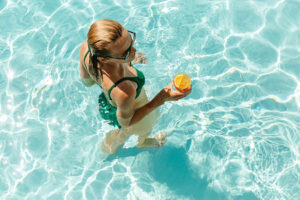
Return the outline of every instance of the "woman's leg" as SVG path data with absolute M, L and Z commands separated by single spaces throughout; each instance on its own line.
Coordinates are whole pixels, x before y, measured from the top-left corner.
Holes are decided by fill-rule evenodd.
M 118 148 L 119 147 L 124 144 L 127 139 L 128 139 L 129 135 L 125 132 L 120 129 L 116 129 L 111 131 L 110 131 L 105 138 L 102 144 L 102 151 L 104 151 L 106 153 L 111 154 L 115 153 Z

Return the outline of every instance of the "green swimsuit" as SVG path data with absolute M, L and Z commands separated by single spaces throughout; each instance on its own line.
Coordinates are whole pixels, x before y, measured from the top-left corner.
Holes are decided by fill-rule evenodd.
M 121 128 L 121 126 L 118 121 L 117 119 L 117 115 L 116 114 L 117 108 L 111 105 L 108 101 L 103 91 L 99 96 L 98 100 L 99 110 L 100 114 L 103 119 L 108 120 L 108 123 L 111 125 L 116 126 L 119 128 Z M 126 80 L 128 80 L 136 82 L 138 86 L 136 90 L 136 98 L 139 96 L 142 90 L 142 88 L 145 83 L 145 78 L 142 72 L 135 68 L 137 72 L 137 76 L 135 77 L 126 77 L 122 78 L 113 84 L 113 85 L 108 91 L 108 97 L 111 101 L 112 99 L 110 95 L 112 90 L 112 89 L 122 82 Z M 85 60 L 89 52 L 88 50 L 84 58 L 84 63 L 86 70 L 87 68 L 85 62 Z

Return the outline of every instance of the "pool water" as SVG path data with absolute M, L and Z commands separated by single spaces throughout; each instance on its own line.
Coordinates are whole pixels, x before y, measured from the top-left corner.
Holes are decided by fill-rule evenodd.
M 269 200 L 300 200 L 300 4 L 299 0 L 196 0 L 125 0 L 92 0 L 88 1 L 74 0 L 0 0 L 0 199 L 10 200 L 21 199 L 33 200 L 88 199 L 137 199 L 146 200 L 151 199 L 254 200 L 258 199 Z M 115 155 L 107 156 L 101 152 L 100 145 L 106 133 L 114 128 L 102 120 L 97 110 L 97 98 L 102 90 L 96 86 L 87 89 L 81 82 L 79 76 L 79 51 L 81 43 L 85 40 L 90 24 L 104 18 L 116 20 L 129 30 L 137 33 L 136 51 L 147 53 L 148 65 L 136 65 L 146 76 L 145 90 L 151 99 L 179 73 L 188 73 L 192 78 L 193 92 L 186 98 L 176 102 L 169 102 L 159 108 L 160 118 L 153 130 L 153 134 L 160 131 L 170 131 L 165 147 L 154 150 L 146 149 L 140 150 L 135 147 L 137 137 L 131 137 Z

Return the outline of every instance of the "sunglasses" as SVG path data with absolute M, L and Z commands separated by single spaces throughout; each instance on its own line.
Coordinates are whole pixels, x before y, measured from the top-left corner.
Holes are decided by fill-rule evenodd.
M 124 54 L 125 56 L 121 58 L 117 58 L 108 56 L 101 56 L 101 55 L 100 51 L 99 53 L 96 53 L 96 55 L 101 57 L 110 59 L 123 60 L 125 61 L 128 60 L 130 54 L 136 38 L 136 33 L 131 31 L 128 31 L 128 32 L 130 35 L 132 40 L 130 46 L 125 52 Z M 89 46 L 88 44 L 89 50 L 91 50 L 90 48 L 90 44 Z

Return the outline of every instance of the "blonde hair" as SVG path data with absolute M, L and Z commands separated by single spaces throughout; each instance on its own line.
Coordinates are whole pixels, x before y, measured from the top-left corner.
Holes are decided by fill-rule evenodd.
M 124 29 L 122 25 L 119 23 L 115 21 L 107 19 L 103 19 L 96 22 L 92 24 L 89 30 L 88 35 L 88 45 L 90 53 L 90 57 L 93 64 L 93 69 L 95 73 L 97 80 L 100 75 L 102 76 L 101 68 L 101 64 L 97 59 L 97 57 L 108 57 L 110 54 L 108 47 L 111 43 L 115 42 L 118 38 L 122 36 L 123 29 Z

